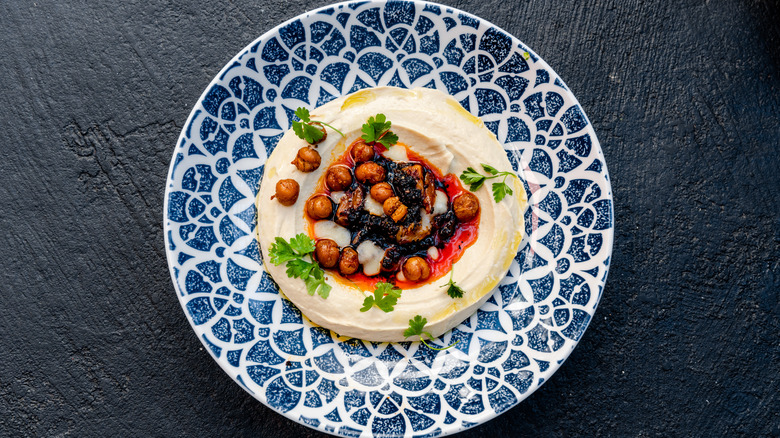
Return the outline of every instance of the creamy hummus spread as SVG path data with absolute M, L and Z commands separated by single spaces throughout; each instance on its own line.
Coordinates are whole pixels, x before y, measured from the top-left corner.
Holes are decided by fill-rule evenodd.
M 338 271 L 325 270 L 326 282 L 333 287 L 326 299 L 316 294 L 309 295 L 302 279 L 287 277 L 285 266 L 270 264 L 269 251 L 276 237 L 290 239 L 300 233 L 305 233 L 314 240 L 325 238 L 332 239 L 341 247 L 350 244 L 350 232 L 331 221 L 312 221 L 306 214 L 306 200 L 320 187 L 330 164 L 343 157 L 350 145 L 362 135 L 361 128 L 368 118 L 381 113 L 392 123 L 392 132 L 398 136 L 398 146 L 392 146 L 381 154 L 396 162 L 405 162 L 409 151 L 423 158 L 442 175 L 459 175 L 469 167 L 480 170 L 482 162 L 502 171 L 513 171 L 504 149 L 480 119 L 470 114 L 456 101 L 442 92 L 422 88 L 410 90 L 388 87 L 381 87 L 359 91 L 333 101 L 311 111 L 311 119 L 324 122 L 343 131 L 345 138 L 329 129 L 326 139 L 315 147 L 323 163 L 313 172 L 302 172 L 292 163 L 299 149 L 308 143 L 290 131 L 285 134 L 267 161 L 263 180 L 257 197 L 259 238 L 266 269 L 286 296 L 313 322 L 344 336 L 374 341 L 402 341 L 410 320 L 419 314 L 428 320 L 424 330 L 435 337 L 447 332 L 469 316 L 489 298 L 490 292 L 506 274 L 521 241 L 526 197 L 522 184 L 514 176 L 505 180 L 514 192 L 499 202 L 494 202 L 489 182 L 474 192 L 480 207 L 477 237 L 452 265 L 452 280 L 465 292 L 461 298 L 452 298 L 447 294 L 448 274 L 417 285 L 406 283 L 393 311 L 386 312 L 375 306 L 361 313 L 364 299 L 374 291 L 339 275 Z M 356 249 L 361 258 L 361 267 L 367 276 L 379 271 L 377 257 L 381 257 L 382 249 L 365 239 Z M 294 204 L 287 206 L 273 200 L 276 182 L 287 178 L 296 180 L 300 186 L 300 195 Z M 430 207 L 433 213 L 446 211 L 448 199 L 438 192 Z M 382 204 L 373 202 L 368 195 L 363 207 L 372 214 L 383 215 Z M 337 206 L 345 193 L 333 192 L 328 194 Z M 432 246 L 428 252 L 430 258 L 438 258 L 438 249 Z M 419 340 L 416 335 L 405 340 Z

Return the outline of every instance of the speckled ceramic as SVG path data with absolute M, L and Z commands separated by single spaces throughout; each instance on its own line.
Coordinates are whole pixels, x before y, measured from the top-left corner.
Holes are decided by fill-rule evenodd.
M 605 163 L 592 126 L 571 92 L 544 61 L 513 37 L 485 21 L 464 12 L 431 3 L 396 1 L 339 4 L 304 14 L 277 27 L 249 45 L 223 68 L 195 105 L 176 146 L 167 182 L 164 220 L 168 261 L 178 297 L 194 331 L 226 373 L 263 403 L 291 419 L 320 430 L 343 436 L 431 437 L 457 432 L 488 420 L 516 405 L 549 378 L 573 350 L 592 317 L 606 281 L 613 239 L 612 195 Z M 511 162 L 523 179 L 529 199 L 524 239 L 509 272 L 484 306 L 460 325 L 433 342 L 440 346 L 459 341 L 447 351 L 436 351 L 417 343 L 378 343 L 336 337 L 334 333 L 312 325 L 291 303 L 280 296 L 274 282 L 264 271 L 255 232 L 257 212 L 254 203 L 267 158 L 291 123 L 295 107 L 312 108 L 347 93 L 378 85 L 437 88 L 455 97 L 467 110 L 483 119 L 504 146 Z

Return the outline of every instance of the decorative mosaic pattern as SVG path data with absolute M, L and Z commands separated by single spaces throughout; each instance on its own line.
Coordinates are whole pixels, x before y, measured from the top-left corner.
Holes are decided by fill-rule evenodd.
M 437 436 L 456 432 L 485 421 L 517 404 L 549 378 L 577 344 L 594 312 L 606 279 L 613 238 L 612 196 L 605 164 L 593 129 L 571 93 L 551 69 L 529 49 L 503 31 L 471 15 L 431 3 L 396 1 L 340 4 L 303 15 L 262 36 L 230 62 L 208 88 L 192 112 L 174 153 L 166 192 L 165 223 L 168 260 L 180 301 L 195 331 L 224 370 L 262 402 L 290 418 L 320 430 L 344 436 Z M 311 325 L 290 302 L 280 296 L 275 284 L 264 271 L 255 232 L 257 212 L 253 202 L 263 175 L 263 164 L 289 125 L 297 106 L 315 107 L 338 96 L 376 85 L 436 88 L 450 93 L 495 133 L 525 183 L 530 203 L 526 218 L 526 236 L 508 274 L 485 305 L 461 325 L 434 342 L 443 346 L 459 340 L 455 347 L 439 353 L 418 343 L 375 343 L 337 337 L 331 332 Z

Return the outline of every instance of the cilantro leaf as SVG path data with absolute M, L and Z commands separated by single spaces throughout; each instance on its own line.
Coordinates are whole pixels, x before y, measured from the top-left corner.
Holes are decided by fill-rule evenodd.
M 458 286 L 451 278 L 449 282 L 442 287 L 447 287 L 447 293 L 452 299 L 458 298 L 462 298 L 464 293 L 463 289 Z
M 293 129 L 295 133 L 298 137 L 303 139 L 310 144 L 314 144 L 320 141 L 325 135 L 322 130 L 315 126 L 309 123 L 305 123 L 296 121 L 292 121 Z
M 301 121 L 293 121 L 292 124 L 293 130 L 297 136 L 311 144 L 314 144 L 322 140 L 325 135 L 324 129 L 314 125 L 317 124 L 327 126 L 334 130 L 342 136 L 346 136 L 342 132 L 327 123 L 311 120 L 309 110 L 303 107 L 296 108 L 295 114 Z
M 455 283 L 453 279 L 454 269 L 451 269 L 449 282 L 444 285 L 440 287 L 447 287 L 447 293 L 450 297 L 454 299 L 459 298 L 463 298 L 464 290 Z
M 421 315 L 416 315 L 414 318 L 409 320 L 409 327 L 403 333 L 406 338 L 417 335 L 422 335 L 424 326 L 427 324 L 427 319 L 422 317 Z
M 308 109 L 304 107 L 300 107 L 296 109 L 295 114 L 304 123 L 309 123 L 310 121 L 310 113 Z
M 470 185 L 469 191 L 475 191 L 479 189 L 483 184 L 486 179 L 486 177 L 480 174 L 472 167 L 469 167 L 460 175 L 460 179 L 466 184 Z
M 290 244 L 292 248 L 296 251 L 296 253 L 302 256 L 310 253 L 315 250 L 315 245 L 313 240 L 303 233 L 300 233 L 294 237 L 290 240 Z
M 287 262 L 286 266 L 287 268 L 286 272 L 288 277 L 295 278 L 307 278 L 312 272 L 316 265 L 313 263 L 308 262 L 300 258 L 296 258 Z
M 376 287 L 373 296 L 369 296 L 364 299 L 363 306 L 360 310 L 361 312 L 365 312 L 371 309 L 374 305 L 387 313 L 391 312 L 396 304 L 398 299 L 401 296 L 402 290 L 387 282 L 379 282 Z
M 324 273 L 321 267 L 310 257 L 315 247 L 314 243 L 309 237 L 301 233 L 287 241 L 280 237 L 275 237 L 275 242 L 269 251 L 271 262 L 275 265 L 280 265 L 286 262 L 286 274 L 292 278 L 301 278 L 304 282 L 310 295 L 318 294 L 323 298 L 327 298 L 332 287 L 326 283 Z M 308 256 L 309 262 L 304 258 Z
M 506 181 L 507 177 L 512 176 L 518 177 L 515 173 L 506 171 L 498 171 L 495 167 L 482 163 L 481 166 L 485 172 L 489 174 L 488 176 L 482 175 L 472 167 L 468 167 L 459 177 L 464 183 L 469 184 L 469 191 L 475 191 L 481 187 L 486 180 L 504 176 L 502 182 L 493 183 L 491 189 L 495 202 L 499 202 L 504 199 L 507 195 L 512 195 L 513 191 Z
M 398 142 L 398 136 L 390 131 L 389 130 L 392 124 L 392 123 L 386 120 L 386 116 L 380 113 L 375 116 L 369 117 L 368 121 L 363 125 L 361 129 L 364 134 L 360 137 L 368 143 L 373 142 L 378 142 L 387 148 L 388 147 Z
M 492 166 L 482 163 L 481 166 L 485 171 L 493 175 L 496 175 L 500 172 Z
M 394 144 L 398 143 L 398 136 L 392 132 L 388 131 L 377 141 L 381 144 L 386 148 L 388 148 Z
M 454 299 L 457 298 L 462 298 L 464 293 L 463 289 L 461 288 L 453 282 L 452 282 L 448 284 L 448 287 L 447 292 L 450 297 Z
M 280 237 L 276 237 L 269 251 L 271 262 L 275 265 L 279 265 L 293 259 L 299 258 L 289 243 Z
M 417 335 L 420 336 L 421 342 L 429 348 L 440 351 L 448 349 L 460 342 L 458 341 L 446 347 L 442 348 L 435 347 L 427 343 L 423 336 L 426 335 L 431 341 L 434 337 L 427 331 L 423 331 L 424 327 L 427 323 L 427 319 L 420 316 L 421 315 L 416 315 L 414 318 L 409 320 L 409 326 L 403 333 L 406 338 Z
M 312 274 L 305 278 L 304 281 L 307 287 L 307 290 L 310 295 L 314 295 L 316 293 L 324 299 L 328 298 L 330 292 L 332 287 L 325 282 L 324 273 L 320 267 L 315 264 L 315 269 L 312 270 Z
M 291 260 L 300 258 L 314 251 L 314 243 L 309 237 L 302 233 L 299 233 L 288 242 L 280 237 L 275 237 L 275 242 L 271 247 L 269 253 L 271 257 L 271 262 L 276 266 Z
M 507 195 L 513 194 L 512 189 L 504 182 L 499 183 L 492 183 L 492 191 L 495 202 L 499 202 Z

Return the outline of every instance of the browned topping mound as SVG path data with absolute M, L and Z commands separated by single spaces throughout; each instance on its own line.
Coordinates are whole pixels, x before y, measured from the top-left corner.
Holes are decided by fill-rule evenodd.
M 477 198 L 463 189 L 454 175 L 442 176 L 421 158 L 409 151 L 410 161 L 393 161 L 380 153 L 385 149 L 380 145 L 367 144 L 359 138 L 350 147 L 346 153 L 326 170 L 317 190 L 308 200 L 305 211 L 312 222 L 329 219 L 350 231 L 349 246 L 339 248 L 332 239 L 318 239 L 315 254 L 322 267 L 337 270 L 343 276 L 381 277 L 384 281 L 424 282 L 447 271 L 440 263 L 448 253 L 447 262 L 451 264 L 455 252 L 462 253 L 464 244 L 448 245 L 459 230 L 469 228 L 467 247 L 475 239 L 479 210 Z M 381 250 L 382 254 L 379 272 L 366 273 L 361 267 L 358 247 L 367 240 Z M 436 208 L 437 193 L 447 199 Z

